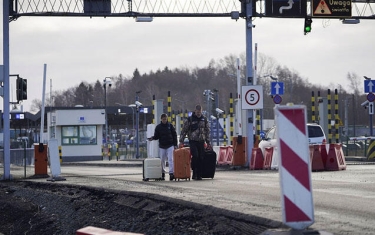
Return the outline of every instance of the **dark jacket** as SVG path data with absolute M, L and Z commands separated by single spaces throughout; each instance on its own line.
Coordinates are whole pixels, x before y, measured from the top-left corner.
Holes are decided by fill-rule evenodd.
M 196 141 L 204 142 L 204 141 L 208 144 L 210 144 L 210 128 L 206 117 L 202 115 L 199 119 L 194 112 L 190 117 L 185 120 L 184 123 L 180 136 L 180 140 L 179 141 L 183 143 L 184 138 L 187 134 L 189 140 Z
M 162 122 L 156 126 L 154 133 L 153 139 L 155 140 L 159 140 L 159 147 L 165 149 L 166 149 L 172 146 L 177 146 L 177 134 L 175 129 L 173 125 L 168 122 L 165 124 L 163 124 Z

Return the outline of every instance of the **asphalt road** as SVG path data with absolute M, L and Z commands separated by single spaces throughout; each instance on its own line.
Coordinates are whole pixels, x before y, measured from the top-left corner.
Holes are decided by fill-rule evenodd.
M 97 162 L 62 164 L 60 177 L 67 180 L 50 182 L 43 178 L 26 180 L 38 181 L 57 184 L 88 185 L 105 189 L 111 189 L 151 193 L 213 206 L 276 221 L 282 221 L 282 215 L 280 199 L 279 171 L 267 171 L 263 170 L 253 171 L 246 169 L 240 169 L 218 168 L 214 179 L 205 179 L 201 181 L 142 181 L 142 169 L 140 161 L 101 161 Z M 312 172 L 312 178 L 315 222 L 310 228 L 337 234 L 375 234 L 375 164 L 348 164 L 345 171 L 334 171 Z M 25 170 L 21 167 L 12 167 L 11 174 L 21 179 Z M 33 168 L 28 167 L 26 173 L 27 178 L 33 173 Z

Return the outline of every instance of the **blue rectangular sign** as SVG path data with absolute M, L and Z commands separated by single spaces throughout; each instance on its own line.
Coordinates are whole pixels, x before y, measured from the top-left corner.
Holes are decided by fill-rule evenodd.
M 271 95 L 283 95 L 284 93 L 284 83 L 282 82 L 271 82 Z
M 375 92 L 375 86 L 374 88 L 375 82 L 374 80 L 364 80 L 364 92 L 366 93 Z

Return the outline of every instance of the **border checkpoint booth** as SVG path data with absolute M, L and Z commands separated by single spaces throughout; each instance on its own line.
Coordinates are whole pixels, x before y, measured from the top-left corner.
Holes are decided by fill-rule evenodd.
M 55 109 L 47 113 L 47 131 L 48 139 L 57 139 L 58 146 L 61 146 L 62 158 L 62 162 L 86 161 L 102 160 L 102 154 L 103 130 L 105 123 L 105 109 L 86 109 L 72 107 L 71 109 Z

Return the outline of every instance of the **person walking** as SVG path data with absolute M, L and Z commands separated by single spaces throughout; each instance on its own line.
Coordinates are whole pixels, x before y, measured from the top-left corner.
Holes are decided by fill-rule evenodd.
M 192 179 L 197 180 L 202 180 L 202 174 L 203 160 L 205 152 L 205 143 L 207 144 L 207 148 L 212 148 L 210 144 L 210 129 L 209 124 L 206 117 L 202 113 L 202 108 L 199 104 L 195 106 L 195 110 L 191 116 L 184 121 L 182 130 L 180 136 L 179 143 L 180 141 L 180 147 L 183 146 L 183 142 L 186 134 L 189 140 L 190 149 L 192 157 L 191 162 L 191 166 L 193 170 L 193 174 Z
M 174 178 L 173 152 L 177 147 L 177 134 L 175 128 L 172 124 L 168 122 L 168 115 L 164 113 L 161 116 L 161 123 L 156 126 L 153 137 L 148 138 L 149 141 L 155 140 L 159 140 L 159 156 L 161 160 L 162 164 L 162 179 L 165 180 L 165 173 L 167 173 L 166 166 L 166 161 L 168 161 L 169 175 L 171 182 Z

